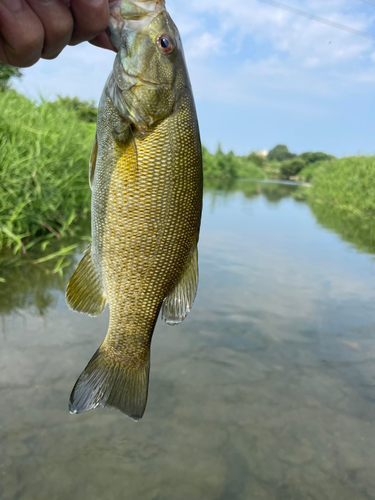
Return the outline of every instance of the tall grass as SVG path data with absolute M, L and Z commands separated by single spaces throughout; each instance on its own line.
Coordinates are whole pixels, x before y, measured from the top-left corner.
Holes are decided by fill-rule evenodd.
M 10 90 L 0 93 L 0 248 L 11 247 L 15 253 L 21 251 L 25 252 L 47 234 L 57 238 L 74 233 L 81 220 L 86 217 L 90 209 L 90 191 L 88 187 L 88 163 L 95 132 L 95 124 L 82 122 L 76 114 L 63 105 L 51 105 L 47 102 L 37 105 L 14 91 Z
M 371 218 L 375 217 L 375 157 L 349 157 L 322 164 L 316 169 L 312 181 L 312 186 L 309 192 L 309 198 L 318 202 L 325 203 L 340 209 L 345 210 L 364 217 Z

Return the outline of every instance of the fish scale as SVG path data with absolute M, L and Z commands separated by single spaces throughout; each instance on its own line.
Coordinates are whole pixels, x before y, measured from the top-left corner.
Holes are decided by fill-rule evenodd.
M 72 413 L 79 413 L 101 406 L 117 408 L 135 420 L 142 418 L 147 400 L 151 339 L 160 310 L 165 321 L 171 325 L 180 323 L 191 309 L 198 283 L 198 260 L 197 251 L 202 205 L 202 153 L 194 102 L 178 30 L 164 8 L 164 2 L 134 2 L 126 0 L 112 4 L 113 22 L 110 26 L 113 42 L 119 50 L 112 73 L 107 82 L 99 106 L 96 138 L 90 162 L 90 180 L 92 188 L 92 242 L 68 285 L 66 295 L 68 304 L 73 310 L 97 316 L 109 302 L 110 316 L 108 332 L 103 342 L 79 378 L 71 394 L 70 407 Z M 140 3 L 146 12 L 139 11 Z

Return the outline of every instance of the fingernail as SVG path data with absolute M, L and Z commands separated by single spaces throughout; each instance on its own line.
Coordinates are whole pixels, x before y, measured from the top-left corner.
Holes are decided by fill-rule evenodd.
M 17 12 L 22 9 L 23 6 L 21 0 L 2 0 L 2 2 L 1 2 L 6 9 L 12 12 Z

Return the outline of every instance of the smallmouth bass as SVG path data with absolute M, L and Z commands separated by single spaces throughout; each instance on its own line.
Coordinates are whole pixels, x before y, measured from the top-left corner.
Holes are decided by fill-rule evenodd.
M 108 332 L 103 342 L 77 381 L 70 397 L 70 413 L 81 413 L 100 406 L 116 408 L 137 421 L 143 416 L 147 401 L 151 340 L 160 309 L 167 324 L 178 324 L 186 317 L 195 298 L 198 282 L 198 243 L 202 206 L 202 150 L 193 96 L 178 30 L 165 8 L 165 0 L 123 0 L 111 4 L 110 39 L 118 51 L 112 72 L 107 81 L 99 105 L 96 137 L 90 161 L 90 184 L 92 191 L 92 241 L 67 286 L 66 299 L 70 309 L 93 316 L 98 316 L 109 302 L 110 316 Z

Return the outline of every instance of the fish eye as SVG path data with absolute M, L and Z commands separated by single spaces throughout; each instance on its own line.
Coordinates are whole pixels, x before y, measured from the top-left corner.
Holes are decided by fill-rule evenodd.
M 170 36 L 166 35 L 161 35 L 157 40 L 157 44 L 160 51 L 164 54 L 169 54 L 173 52 L 174 48 L 174 44 Z

